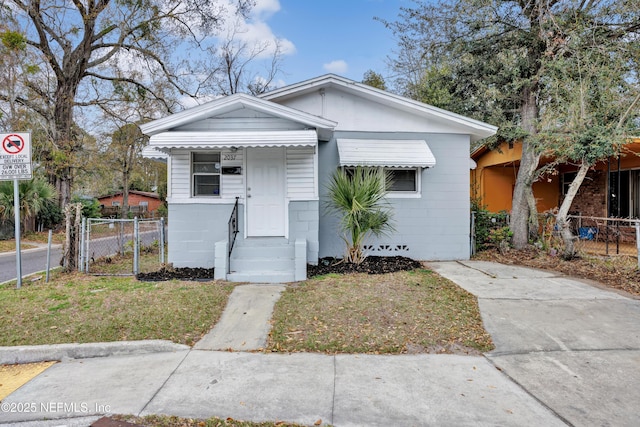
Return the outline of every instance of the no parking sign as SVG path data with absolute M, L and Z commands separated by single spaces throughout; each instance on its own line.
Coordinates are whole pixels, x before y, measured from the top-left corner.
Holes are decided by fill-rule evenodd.
M 7 134 L 0 134 L 0 180 L 11 180 L 18 179 L 27 180 L 32 178 L 31 151 L 31 146 L 30 133 L 11 133 Z
M 0 134 L 0 180 L 14 180 L 14 220 L 16 252 L 17 288 L 21 288 L 22 278 L 21 256 L 20 241 L 20 214 L 19 191 L 18 180 L 28 180 L 32 178 L 31 154 L 31 146 L 30 133 L 11 133 L 7 134 Z

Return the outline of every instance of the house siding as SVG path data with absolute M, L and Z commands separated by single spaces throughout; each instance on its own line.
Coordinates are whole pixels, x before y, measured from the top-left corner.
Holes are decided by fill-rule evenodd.
M 177 268 L 192 267 L 213 268 L 215 257 L 215 243 L 228 238 L 227 224 L 233 208 L 233 204 L 169 204 L 169 216 L 171 225 L 168 229 L 168 262 Z M 244 230 L 244 211 L 243 206 L 239 206 L 238 219 L 239 227 Z
M 304 200 L 317 198 L 316 187 L 315 160 L 315 147 L 303 147 L 301 148 L 288 148 L 286 152 L 286 162 L 287 196 L 290 200 Z
M 372 237 L 366 244 L 371 255 L 401 255 L 421 260 L 445 260 L 468 259 L 470 255 L 469 236 L 470 217 L 469 160 L 469 137 L 465 135 L 456 135 L 413 133 L 391 133 L 337 132 L 333 141 L 319 145 L 320 177 L 320 232 L 321 238 L 319 257 L 344 256 L 345 248 L 339 228 L 339 219 L 329 214 L 322 207 L 323 200 L 327 199 L 326 187 L 329 178 L 339 163 L 336 138 L 422 139 L 426 140 L 436 159 L 436 166 L 429 169 L 423 169 L 421 175 L 421 198 L 388 198 L 394 209 L 394 221 L 395 231 L 386 236 Z

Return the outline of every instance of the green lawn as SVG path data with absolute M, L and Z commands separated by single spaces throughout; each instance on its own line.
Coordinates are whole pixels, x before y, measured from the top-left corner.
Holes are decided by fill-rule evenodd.
M 152 339 L 165 339 L 191 345 L 212 328 L 219 318 L 233 288 L 232 284 L 221 282 L 140 282 L 131 277 L 95 277 L 78 274 L 56 273 L 49 284 L 39 282 L 23 284 L 22 289 L 15 289 L 15 285 L 0 286 L 0 323 L 4 332 L 0 335 L 0 346 L 48 344 L 74 342 L 91 342 Z

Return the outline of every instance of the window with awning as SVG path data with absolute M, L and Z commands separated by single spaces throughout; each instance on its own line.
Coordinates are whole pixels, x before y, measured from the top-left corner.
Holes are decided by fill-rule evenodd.
M 338 138 L 337 143 L 340 161 L 340 166 L 360 166 L 398 168 L 429 168 L 435 166 L 436 160 L 426 141 L 422 140 L 392 140 L 370 139 L 346 139 Z
M 391 195 L 419 196 L 421 190 L 420 173 L 421 169 L 435 166 L 436 160 L 425 140 L 391 140 L 369 139 L 346 139 L 338 138 L 337 142 L 339 155 L 339 165 L 348 170 L 357 167 L 374 167 L 387 171 L 385 175 L 390 178 L 389 189 Z

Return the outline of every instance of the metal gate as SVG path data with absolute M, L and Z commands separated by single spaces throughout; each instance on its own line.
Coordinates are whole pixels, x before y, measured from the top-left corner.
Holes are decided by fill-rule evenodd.
M 141 272 L 148 272 L 160 269 L 165 262 L 165 224 L 164 217 L 158 220 L 136 219 L 117 219 L 83 218 L 80 252 L 79 271 L 99 275 L 136 275 Z

